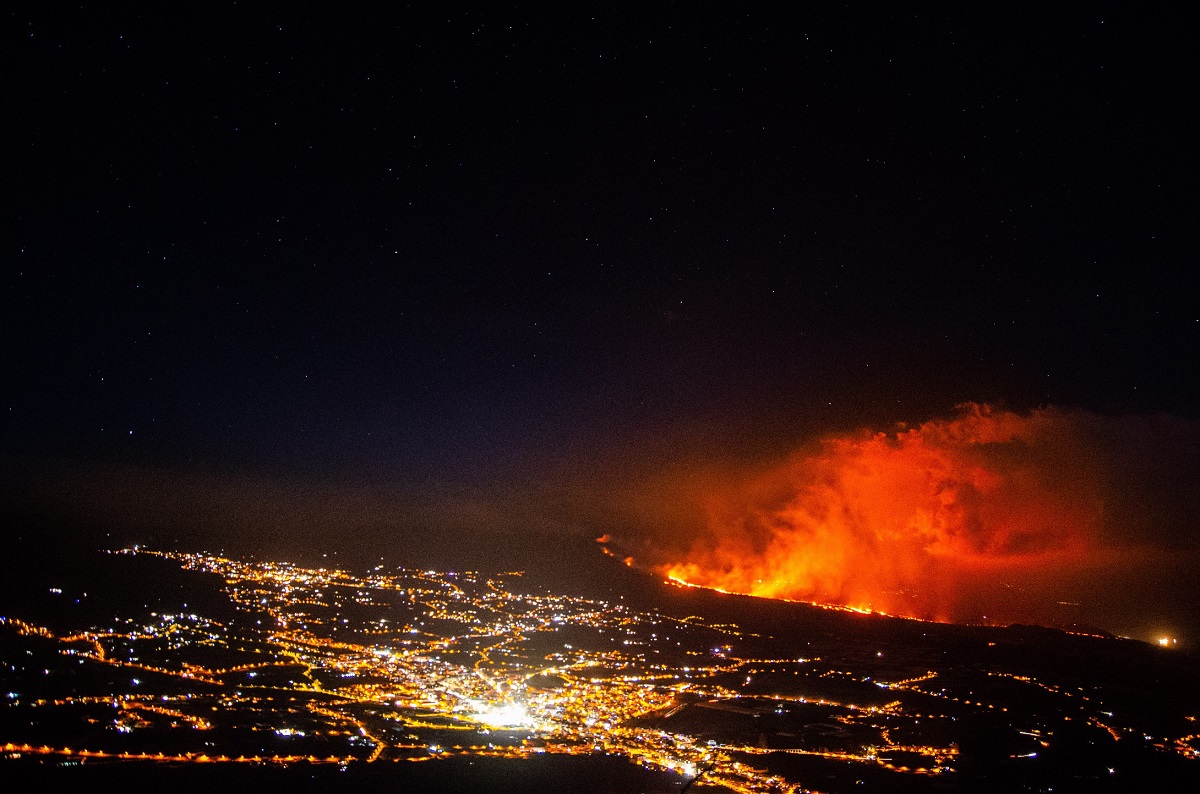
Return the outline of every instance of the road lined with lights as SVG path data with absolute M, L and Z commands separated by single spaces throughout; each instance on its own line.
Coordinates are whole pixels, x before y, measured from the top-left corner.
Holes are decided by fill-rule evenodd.
M 1055 740 L 1056 723 L 1015 708 L 1001 693 L 966 691 L 940 671 L 919 668 L 887 679 L 811 657 L 773 658 L 757 650 L 770 644 L 732 624 L 635 610 L 621 603 L 520 590 L 521 576 L 377 568 L 365 575 L 203 554 L 126 549 L 117 554 L 159 558 L 193 571 L 217 575 L 238 616 L 225 624 L 193 613 L 162 615 L 59 635 L 18 618 L 0 618 L 17 635 L 54 643 L 66 661 L 127 676 L 123 691 L 102 695 L 28 698 L 10 691 L 6 705 L 31 715 L 31 726 L 49 712 L 78 713 L 90 727 L 95 744 L 82 750 L 5 735 L 4 754 L 168 762 L 355 763 L 427 760 L 461 754 L 518 759 L 541 753 L 614 754 L 744 794 L 801 791 L 799 783 L 772 769 L 789 757 L 903 775 L 953 775 L 961 756 L 954 734 L 960 719 L 982 720 L 1005 735 L 1010 758 L 1032 760 Z M 1003 671 L 986 671 L 983 679 L 1036 691 L 1087 728 L 1111 741 L 1129 741 L 1140 728 L 1119 724 L 1092 693 Z M 1188 758 L 1197 757 L 1195 728 L 1172 737 L 1146 737 L 1156 748 Z M 143 747 L 157 735 L 186 750 L 148 753 Z

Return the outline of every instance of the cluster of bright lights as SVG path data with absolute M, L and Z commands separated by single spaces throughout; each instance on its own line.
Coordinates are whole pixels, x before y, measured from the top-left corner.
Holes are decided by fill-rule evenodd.
M 735 624 L 710 624 L 700 616 L 677 617 L 636 612 L 621 605 L 566 596 L 521 594 L 501 580 L 397 568 L 400 573 L 359 578 L 347 572 L 303 569 L 282 563 L 248 563 L 208 555 L 152 552 L 192 569 L 221 574 L 235 603 L 280 623 L 266 635 L 270 656 L 225 669 L 149 667 L 130 656 L 133 642 L 170 640 L 172 647 L 225 640 L 223 625 L 193 615 L 165 615 L 148 625 L 134 624 L 128 634 L 89 632 L 59 639 L 47 629 L 0 615 L 0 622 L 21 633 L 66 641 L 64 652 L 137 672 L 146 670 L 210 685 L 235 672 L 249 681 L 271 666 L 303 666 L 337 676 L 337 701 L 309 700 L 301 725 L 313 725 L 308 734 L 342 736 L 355 750 L 308 762 L 345 764 L 351 761 L 420 760 L 458 753 L 517 758 L 545 752 L 620 754 L 643 764 L 744 794 L 782 794 L 799 788 L 743 760 L 782 751 L 840 762 L 868 763 L 894 773 L 932 775 L 954 772 L 958 747 L 894 743 L 878 719 L 956 719 L 931 710 L 910 714 L 898 699 L 884 705 L 860 705 L 771 691 L 770 678 L 757 695 L 738 691 L 737 682 L 758 683 L 758 673 L 859 679 L 884 690 L 908 690 L 981 710 L 1009 709 L 930 684 L 940 675 L 932 670 L 897 680 L 874 680 L 853 670 L 795 670 L 813 659 L 741 656 L 739 640 L 745 636 Z M 775 715 L 790 714 L 790 703 L 811 703 L 837 710 L 839 721 L 881 732 L 879 743 L 856 751 L 811 747 L 776 749 L 710 740 L 702 747 L 697 737 L 644 727 L 646 714 L 666 720 L 695 699 L 734 711 L 758 713 L 773 699 Z M 203 730 L 214 727 L 184 705 L 168 708 L 144 689 L 122 700 L 113 725 L 120 734 L 153 727 L 151 713 Z M 403 593 L 414 609 L 401 620 L 378 619 L 364 622 L 358 632 L 371 638 L 322 636 L 322 625 L 342 631 L 349 622 L 340 611 L 347 603 L 374 604 L 372 592 Z M 281 755 L 233 759 L 191 754 L 146 756 L 7 744 L 2 752 L 85 758 L 133 758 L 172 763 L 242 760 L 252 763 L 295 763 L 301 756 Z M 401 713 L 366 712 L 386 720 L 402 717 L 410 730 L 461 731 L 462 740 L 430 744 L 431 735 L 412 733 L 396 746 L 341 701 L 394 705 Z M 613 651 L 564 642 L 554 653 L 525 653 L 521 645 L 534 632 L 552 632 L 570 625 L 612 634 Z M 257 713 L 273 700 L 255 691 L 220 697 L 221 706 L 245 706 Z M 1155 748 L 1200 758 L 1193 744 L 1200 734 L 1155 740 Z M 672 645 L 668 629 L 685 633 L 673 659 L 655 659 L 634 646 Z M 1063 696 L 1088 701 L 1090 696 L 1016 674 L 988 671 Z M 1121 741 L 1127 729 L 1090 716 L 1087 723 Z M 464 627 L 444 633 L 422 622 L 431 617 Z M 275 726 L 277 737 L 305 737 L 303 729 Z M 1146 638 L 1167 649 L 1176 645 L 1176 639 L 1156 633 Z M 888 757 L 894 752 L 918 756 L 907 766 Z M 455 661 L 462 652 L 476 655 L 473 668 Z M 1038 758 L 1040 747 L 1011 758 Z M 278 712 L 287 725 L 297 709 Z M 675 575 L 674 584 L 698 587 Z M 416 757 L 410 751 L 420 746 L 429 752 Z
M 524 708 L 519 705 L 511 703 L 487 706 L 478 711 L 475 716 L 477 721 L 490 727 L 499 728 L 524 728 L 533 727 L 535 723 L 533 719 Z

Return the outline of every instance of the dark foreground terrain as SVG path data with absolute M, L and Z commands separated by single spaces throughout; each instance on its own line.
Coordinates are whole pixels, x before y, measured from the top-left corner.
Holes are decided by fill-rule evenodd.
M 1114 791 L 1186 788 L 1200 784 L 1200 665 L 1187 653 L 1123 639 L 1034 627 L 967 627 L 916 622 L 666 586 L 603 557 L 601 576 L 553 584 L 532 574 L 419 570 L 390 564 L 354 570 L 196 552 L 136 549 L 39 553 L 29 548 L 8 560 L 0 595 L 0 779 L 23 786 L 263 790 L 595 792 L 720 790 L 747 792 L 846 791 Z

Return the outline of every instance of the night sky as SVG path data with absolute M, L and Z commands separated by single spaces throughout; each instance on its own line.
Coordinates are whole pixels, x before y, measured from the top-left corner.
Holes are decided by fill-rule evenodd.
M 388 523 L 416 525 L 442 493 L 453 492 L 459 526 L 493 515 L 504 500 L 579 535 L 601 534 L 595 506 L 571 508 L 591 484 L 675 466 L 675 456 L 753 459 L 783 454 L 819 434 L 944 419 L 969 400 L 1023 413 L 1046 406 L 1111 422 L 1152 422 L 1195 440 L 1200 309 L 1186 275 L 1195 258 L 1195 29 L 1181 4 L 1091 3 L 1062 7 L 901 4 L 748 8 L 739 3 L 326 6 L 306 3 L 68 4 L 8 3 L 1 28 L 6 145 L 0 301 L 0 452 L 9 482 L 106 519 L 148 525 L 203 503 L 208 522 L 282 538 L 246 516 L 287 513 L 314 538 L 388 554 Z M 1177 521 L 1167 533 L 1178 547 L 1194 548 L 1191 524 Z M 1195 460 L 1173 482 L 1195 484 Z

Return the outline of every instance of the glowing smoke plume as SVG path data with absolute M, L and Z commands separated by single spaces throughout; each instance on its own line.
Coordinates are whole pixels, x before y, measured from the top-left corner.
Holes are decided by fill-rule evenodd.
M 677 548 L 659 540 L 648 550 L 657 570 L 674 580 L 746 594 L 822 602 L 932 619 L 964 619 L 963 600 L 978 584 L 1072 569 L 1098 548 L 1101 512 L 1098 477 L 1068 416 L 1051 408 L 1020 415 L 970 403 L 956 418 L 893 432 L 827 438 L 816 447 L 766 471 L 693 481 L 687 496 L 676 488 L 676 496 L 697 500 L 704 525 L 689 548 Z

